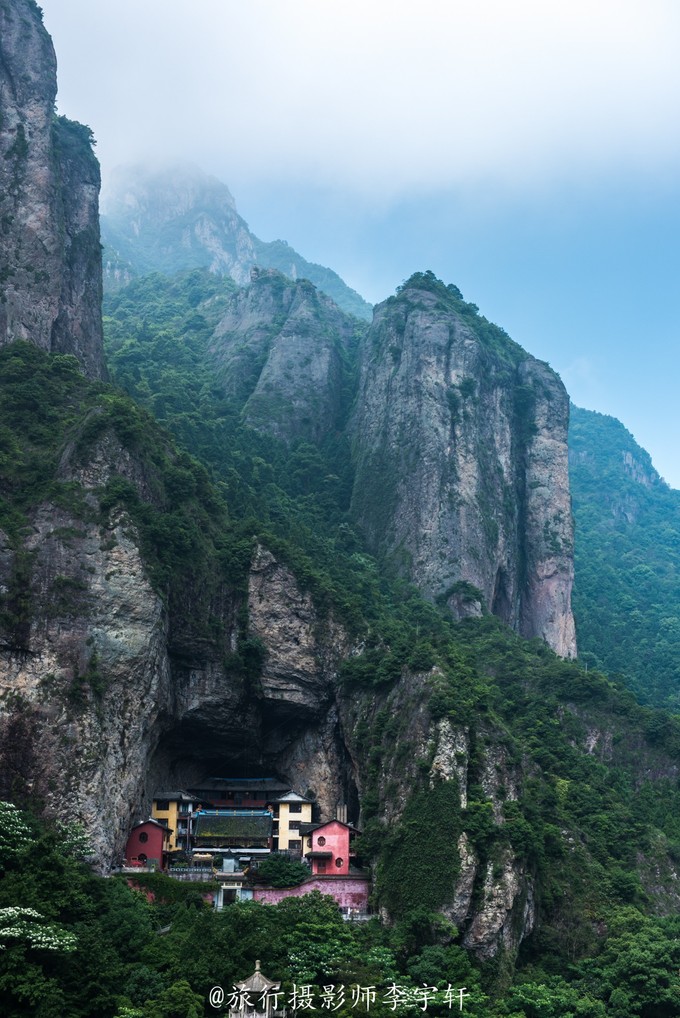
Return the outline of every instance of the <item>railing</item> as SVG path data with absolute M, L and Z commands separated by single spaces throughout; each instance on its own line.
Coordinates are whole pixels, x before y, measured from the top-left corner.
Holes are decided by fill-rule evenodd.
M 214 881 L 217 876 L 217 872 L 211 867 L 192 867 L 188 868 L 172 867 L 167 870 L 167 875 L 173 879 L 192 882 Z
M 216 816 L 243 817 L 250 817 L 254 816 L 263 817 L 272 817 L 272 814 L 267 810 L 260 807 L 247 807 L 240 806 L 232 808 L 227 807 L 216 809 L 205 809 L 193 815 L 197 818 L 204 816 L 212 817 Z
M 162 870 L 158 865 L 136 865 L 130 866 L 125 865 L 118 867 L 112 867 L 111 874 L 122 874 L 131 876 L 150 873 L 160 872 L 176 880 L 200 882 L 205 881 L 215 881 L 217 877 L 222 875 L 222 871 L 218 871 L 209 866 L 181 867 L 170 867 L 166 870 Z M 233 877 L 235 874 L 223 874 L 227 876 Z
M 148 873 L 159 872 L 160 868 L 157 864 L 152 865 L 123 865 L 119 867 L 112 867 L 111 872 L 112 874 L 116 873 L 133 874 Z
M 169 871 L 180 871 L 184 872 L 188 870 L 199 872 L 211 872 L 214 868 L 211 864 L 199 865 L 193 865 L 189 866 L 175 864 L 169 867 Z

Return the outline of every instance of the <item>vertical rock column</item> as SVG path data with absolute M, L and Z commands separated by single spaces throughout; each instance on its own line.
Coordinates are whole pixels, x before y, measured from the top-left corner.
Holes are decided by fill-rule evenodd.
M 90 129 L 55 116 L 56 60 L 51 40 L 42 23 L 39 7 L 30 0 L 0 0 L 0 346 L 21 338 L 49 351 L 75 354 L 89 378 L 103 377 L 104 367 L 101 316 L 101 264 L 98 217 L 99 167 L 92 151 Z

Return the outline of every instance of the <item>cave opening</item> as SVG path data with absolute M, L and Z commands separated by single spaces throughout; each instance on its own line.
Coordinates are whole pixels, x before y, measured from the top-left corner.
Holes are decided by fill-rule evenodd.
M 315 821 L 323 821 L 340 816 L 356 824 L 359 820 L 359 795 L 354 766 L 334 711 L 311 713 L 289 702 L 275 703 L 259 702 L 239 712 L 221 710 L 215 705 L 190 711 L 178 718 L 164 720 L 154 751 L 150 755 L 143 785 L 144 809 L 150 809 L 153 798 L 170 791 L 201 792 L 206 804 L 244 806 L 251 802 L 273 798 L 292 791 L 312 801 Z M 255 797 L 248 794 L 249 787 L 261 793 Z M 218 794 L 229 785 L 229 797 Z
M 491 612 L 508 625 L 512 626 L 515 620 L 514 617 L 513 600 L 511 592 L 511 582 L 507 572 L 501 565 L 497 570 L 495 578 L 491 604 Z

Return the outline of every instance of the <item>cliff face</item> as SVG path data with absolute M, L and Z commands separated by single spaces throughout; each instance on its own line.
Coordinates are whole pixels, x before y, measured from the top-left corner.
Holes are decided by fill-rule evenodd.
M 291 283 L 278 272 L 253 269 L 250 286 L 236 295 L 214 333 L 211 345 L 218 376 L 227 394 L 243 407 L 244 418 L 252 425 L 285 440 L 301 438 L 311 442 L 321 442 L 328 433 L 341 428 L 349 383 L 350 359 L 357 344 L 358 323 L 340 311 L 332 301 L 306 281 Z
M 321 818 L 333 818 L 339 804 L 347 803 L 351 820 L 361 822 L 360 801 L 372 791 L 378 795 L 378 819 L 388 830 L 399 824 L 420 776 L 417 760 L 430 758 L 429 787 L 450 786 L 464 809 L 472 766 L 469 729 L 431 718 L 428 707 L 430 675 L 405 675 L 385 697 L 347 690 L 337 678 L 342 662 L 359 651 L 342 625 L 318 609 L 289 568 L 262 546 L 255 548 L 243 596 L 219 586 L 207 602 L 199 579 L 170 604 L 155 591 L 139 550 L 140 537 L 129 515 L 119 507 L 85 520 L 82 512 L 44 503 L 30 515 L 30 535 L 19 549 L 3 535 L 0 547 L 0 592 L 11 591 L 19 575 L 31 610 L 19 625 L 5 625 L 0 636 L 0 780 L 3 795 L 29 796 L 50 814 L 85 824 L 103 871 L 120 859 L 130 825 L 148 815 L 152 796 L 159 787 L 191 785 L 212 773 L 275 773 L 316 800 Z M 534 922 L 532 878 L 510 849 L 493 869 L 482 859 L 464 832 L 456 830 L 447 847 L 456 877 L 445 890 L 443 912 L 465 933 L 465 943 L 484 959 L 515 950 Z M 157 486 L 152 473 L 107 430 L 83 459 L 68 445 L 60 463 L 61 480 L 80 486 L 90 511 L 101 505 L 101 491 L 112 476 L 125 477 L 148 497 Z M 501 823 L 501 796 L 517 796 L 521 778 L 490 731 L 487 750 L 474 763 Z M 369 777 L 362 735 L 382 712 L 399 721 L 399 738 L 389 738 L 377 787 Z M 237 621 L 247 607 L 249 642 L 260 649 L 261 667 L 248 677 L 228 662 L 243 636 Z M 182 604 L 200 602 L 221 637 L 199 636 L 182 612 Z
M 192 783 L 211 773 L 233 773 L 248 769 L 290 775 L 291 785 L 313 791 L 326 815 L 333 815 L 338 802 L 355 801 L 340 737 L 334 677 L 350 642 L 340 627 L 319 617 L 309 596 L 300 590 L 290 572 L 261 547 L 254 556 L 246 591 L 237 594 L 225 581 L 210 585 L 199 569 L 191 570 L 182 586 L 163 598 L 151 578 L 140 552 L 141 535 L 123 506 L 102 509 L 102 493 L 111 479 L 126 480 L 151 506 L 162 491 L 155 468 L 124 447 L 111 429 L 105 429 L 83 457 L 74 442 L 66 445 L 59 466 L 59 482 L 78 494 L 67 508 L 46 500 L 29 513 L 26 538 L 0 536 L 0 783 L 3 796 L 31 797 L 49 813 L 81 821 L 87 827 L 104 870 L 120 857 L 131 822 L 149 813 L 151 795 L 160 785 Z M 247 609 L 250 617 L 249 640 L 266 648 L 263 667 L 245 675 L 234 652 L 243 636 L 241 617 Z
M 445 599 L 456 615 L 478 613 L 485 606 L 526 637 L 540 636 L 563 657 L 575 656 L 575 638 L 571 606 L 573 536 L 568 481 L 567 448 L 568 398 L 560 381 L 547 365 L 533 359 L 464 304 L 457 293 L 427 275 L 413 277 L 398 296 L 380 305 L 363 347 L 358 397 L 351 425 L 356 464 L 353 510 L 373 550 L 385 555 L 396 571 L 416 583 L 430 597 Z
M 255 246 L 246 223 L 238 214 L 230 190 L 214 178 L 198 173 L 190 166 L 176 166 L 171 169 L 154 171 L 141 167 L 121 168 L 114 174 L 106 206 L 105 231 L 107 242 L 123 260 L 131 262 L 136 272 L 167 271 L 205 266 L 212 272 L 229 276 L 240 285 L 247 283 L 251 267 L 256 261 Z M 106 273 L 116 271 L 107 256 Z
M 152 797 L 161 787 L 193 785 L 211 774 L 276 775 L 315 800 L 322 820 L 332 818 L 341 802 L 364 829 L 364 858 L 373 860 L 377 903 L 389 920 L 439 911 L 454 924 L 464 945 L 481 958 L 511 965 L 520 943 L 542 916 L 592 936 L 605 862 L 619 856 L 622 828 L 649 897 L 669 912 L 678 910 L 677 875 L 661 830 L 655 855 L 645 842 L 643 818 L 678 785 L 677 745 L 658 718 L 639 719 L 610 683 L 520 642 L 491 618 L 456 628 L 399 587 L 381 589 L 377 570 L 344 527 L 347 547 L 314 523 L 341 568 L 320 577 L 301 545 L 272 536 L 265 495 L 245 524 L 231 517 L 205 472 L 175 447 L 133 403 L 105 386 L 88 384 L 68 361 L 21 344 L 0 353 L 0 423 L 9 453 L 0 462 L 0 794 L 85 826 L 104 872 L 119 861 L 130 826 L 147 816 Z M 566 657 L 575 651 L 569 601 L 572 539 L 566 473 L 567 398 L 557 377 L 477 316 L 455 291 L 425 273 L 380 308 L 368 336 L 306 282 L 289 283 L 275 272 L 260 272 L 229 304 L 212 340 L 215 389 L 221 385 L 250 424 L 285 441 L 322 442 L 345 428 L 349 402 L 356 469 L 353 510 L 374 549 L 458 615 L 481 613 L 485 605 L 526 636 L 541 636 Z M 5 161 L 4 229 L 4 343 L 22 335 L 48 351 L 76 353 L 88 374 L 98 375 L 101 351 L 91 301 L 99 286 L 91 220 L 97 180 L 82 128 L 48 118 L 44 101 L 53 80 L 53 54 L 32 2 L 0 0 Z M 196 389 L 199 411 L 212 396 L 206 384 Z M 24 262 L 31 250 L 44 252 L 37 270 Z M 569 911 L 574 890 L 581 893 L 582 915 Z M 352 371 L 360 353 L 358 389 Z
M 88 377 L 101 377 L 104 370 L 101 318 L 101 276 L 98 217 L 99 166 L 92 152 L 89 129 L 53 115 L 56 86 L 56 61 L 51 39 L 42 25 L 38 7 L 30 0 L 1 0 L 0 15 L 0 346 L 21 338 L 52 352 L 75 354 Z

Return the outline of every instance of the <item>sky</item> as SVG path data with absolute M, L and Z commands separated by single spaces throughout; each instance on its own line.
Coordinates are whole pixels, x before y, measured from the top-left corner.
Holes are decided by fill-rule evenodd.
M 662 477 L 680 489 L 680 83 L 680 4 L 673 0 L 427 0 L 213 0 L 42 0 L 46 27 L 54 39 L 59 69 L 58 111 L 88 124 L 95 132 L 104 181 L 116 165 L 142 160 L 190 160 L 227 183 L 252 231 L 263 240 L 285 239 L 307 259 L 328 265 L 372 303 L 385 299 L 411 272 L 432 269 L 535 356 L 549 362 L 560 374 L 575 404 L 618 417 L 650 453 Z

